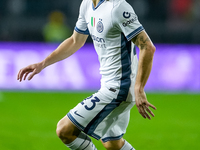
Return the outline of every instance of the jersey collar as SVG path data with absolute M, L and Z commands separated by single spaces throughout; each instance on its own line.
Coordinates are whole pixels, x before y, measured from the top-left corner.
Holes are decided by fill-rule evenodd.
M 92 2 L 92 6 L 93 10 L 95 10 L 106 0 L 100 0 L 96 7 L 95 8 L 93 3 Z

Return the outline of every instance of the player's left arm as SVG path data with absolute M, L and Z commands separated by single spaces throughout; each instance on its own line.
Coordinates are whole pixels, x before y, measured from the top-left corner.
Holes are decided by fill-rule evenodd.
M 132 39 L 132 42 L 138 47 L 140 51 L 139 56 L 138 70 L 136 78 L 135 89 L 134 89 L 136 101 L 136 105 L 140 114 L 145 118 L 151 119 L 150 115 L 147 113 L 150 113 L 154 118 L 154 116 L 153 112 L 149 109 L 149 106 L 153 108 L 154 109 L 156 109 L 156 107 L 147 101 L 147 99 L 146 95 L 144 91 L 144 88 L 150 74 L 152 67 L 154 53 L 156 49 L 154 45 L 149 37 L 145 31 L 144 30 L 137 35 L 137 36 Z

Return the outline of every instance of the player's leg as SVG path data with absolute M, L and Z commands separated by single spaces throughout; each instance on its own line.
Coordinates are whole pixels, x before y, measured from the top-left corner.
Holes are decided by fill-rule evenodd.
M 127 142 L 127 141 L 122 138 L 121 139 L 112 141 L 105 142 L 105 143 L 102 141 L 101 141 L 104 147 L 108 150 L 135 150 L 131 145 L 131 144 Z
M 127 126 L 128 126 L 130 115 L 130 110 L 133 106 L 136 103 L 134 102 L 124 102 L 120 104 L 118 108 L 117 108 L 112 112 L 108 118 L 108 120 L 112 119 L 115 120 L 108 130 L 106 134 L 101 138 L 101 141 L 104 147 L 108 150 L 134 150 L 134 149 L 127 141 L 122 138 L 126 131 Z
M 78 136 L 80 132 L 80 130 L 69 120 L 67 116 L 64 117 L 58 122 L 56 132 L 58 136 L 62 141 L 64 144 L 68 144 L 75 140 Z
M 88 150 L 96 150 L 96 148 L 89 137 L 85 134 L 80 131 L 69 119 L 66 115 L 65 117 L 60 120 L 57 125 L 57 129 L 56 131 L 58 136 L 66 146 L 72 150 L 83 150 L 81 149 Z
M 115 92 L 111 91 L 106 87 L 102 87 L 98 92 L 87 98 L 81 102 L 76 106 L 58 123 L 57 134 L 66 145 L 71 149 L 78 149 L 82 144 L 78 142 L 84 135 L 91 146 L 91 148 L 95 148 L 86 135 L 84 134 L 85 133 L 97 139 L 102 139 L 104 143 L 110 141 L 109 139 L 112 138 L 112 140 L 117 140 L 121 139 L 124 133 L 128 123 L 127 119 L 129 119 L 129 112 L 134 103 L 130 102 L 124 102 L 117 97 L 119 92 L 118 88 Z M 126 123 L 122 118 L 126 117 Z M 107 135 L 107 131 L 111 131 Z M 114 125 L 118 128 L 113 128 Z M 83 134 L 79 131 L 85 132 Z M 122 97 L 121 93 L 119 97 Z M 73 145 L 76 144 L 76 146 Z M 109 130 L 112 129 L 114 130 Z
M 104 147 L 108 150 L 117 150 L 118 148 L 118 150 L 122 148 L 125 142 L 123 142 L 125 141 L 121 139 L 119 140 L 109 141 L 104 143 L 101 139 L 101 141 Z

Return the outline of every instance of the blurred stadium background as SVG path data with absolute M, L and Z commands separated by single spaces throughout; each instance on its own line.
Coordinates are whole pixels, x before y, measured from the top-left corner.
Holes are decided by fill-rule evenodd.
M 61 41 L 70 36 L 73 31 L 78 15 L 79 7 L 81 0 L 76 0 L 72 1 L 66 0 L 1 0 L 0 3 L 0 150 L 42 150 L 67 149 L 56 136 L 55 130 L 57 122 L 72 108 L 79 102 L 100 88 L 100 76 L 99 74 L 97 56 L 92 45 L 92 41 L 90 37 L 85 46 L 71 57 L 47 68 L 38 75 L 31 81 L 27 81 L 19 83 L 16 78 L 19 69 L 31 63 L 39 62 L 43 59 L 58 46 Z M 136 106 L 132 110 L 130 123 L 125 137 L 136 149 L 141 150 L 152 149 L 159 150 L 173 150 L 200 149 L 199 143 L 200 139 L 200 121 L 199 117 L 200 111 L 199 107 L 200 103 L 200 32 L 199 28 L 200 24 L 200 0 L 127 0 L 134 8 L 141 22 L 158 49 L 155 54 L 153 69 L 146 87 L 147 97 L 157 108 L 155 112 L 156 117 L 149 121 L 142 118 L 137 111 Z M 93 140 L 99 150 L 104 149 L 99 141 Z

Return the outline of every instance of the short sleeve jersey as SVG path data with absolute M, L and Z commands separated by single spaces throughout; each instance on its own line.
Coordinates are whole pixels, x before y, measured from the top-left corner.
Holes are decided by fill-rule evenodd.
M 143 27 L 138 20 L 138 18 L 133 9 L 125 0 L 101 0 L 95 8 L 92 1 L 93 0 L 83 0 L 80 7 L 79 17 L 75 27 L 75 31 L 82 34 L 88 34 L 92 37 L 94 46 L 99 58 L 100 66 L 100 73 L 102 76 L 101 82 L 117 82 L 119 87 L 122 83 L 130 85 L 131 80 L 135 79 L 135 75 L 137 70 L 137 63 L 138 63 L 136 55 L 135 47 L 131 40 L 133 38 L 143 30 Z

